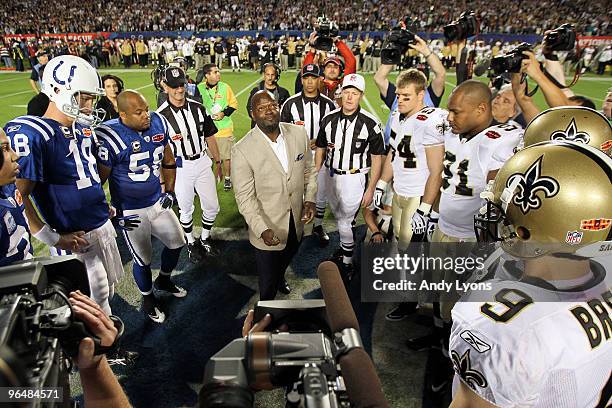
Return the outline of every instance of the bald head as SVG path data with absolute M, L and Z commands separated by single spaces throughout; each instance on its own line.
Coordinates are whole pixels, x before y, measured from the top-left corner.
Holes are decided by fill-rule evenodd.
M 492 123 L 491 101 L 492 95 L 490 90 L 486 84 L 475 80 L 469 80 L 462 83 L 457 87 L 453 91 L 449 98 L 447 108 L 449 112 L 448 120 L 454 134 L 464 134 L 469 136 L 473 136 L 488 127 Z
M 133 90 L 126 90 L 117 95 L 117 105 L 121 121 L 128 127 L 137 131 L 142 131 L 148 129 L 150 125 L 150 119 L 149 106 L 143 95 L 137 91 Z
M 475 80 L 467 80 L 459 85 L 453 90 L 452 95 L 456 95 L 461 97 L 464 103 L 468 103 L 474 106 L 482 103 L 488 105 L 489 109 L 492 98 L 492 94 L 488 86 L 482 82 Z
M 255 93 L 251 99 L 250 110 L 252 112 L 253 112 L 258 104 L 265 103 L 272 101 L 274 101 L 274 99 L 267 90 L 260 90 Z
M 277 133 L 279 130 L 280 115 L 279 106 L 275 99 L 266 90 L 261 90 L 254 94 L 251 100 L 251 115 L 254 121 L 261 130 L 266 134 Z
M 147 104 L 146 100 L 143 95 L 139 92 L 135 90 L 128 89 L 118 94 L 117 99 L 117 107 L 119 112 L 127 112 L 135 106 L 143 103 Z

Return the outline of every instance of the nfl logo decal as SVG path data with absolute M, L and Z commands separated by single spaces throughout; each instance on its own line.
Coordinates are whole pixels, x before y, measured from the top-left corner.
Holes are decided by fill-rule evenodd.
M 84 137 L 91 137 L 92 133 L 91 129 L 87 128 L 83 128 L 82 132 Z
M 132 144 L 132 149 L 135 154 L 141 150 L 141 145 L 139 141 L 133 141 Z
M 580 243 L 582 239 L 583 235 L 583 233 L 578 231 L 568 231 L 566 237 L 566 243 L 571 245 L 575 245 Z

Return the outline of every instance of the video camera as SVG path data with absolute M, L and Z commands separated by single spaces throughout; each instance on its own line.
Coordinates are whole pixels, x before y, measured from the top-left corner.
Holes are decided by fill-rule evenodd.
M 449 42 L 458 41 L 466 39 L 477 34 L 479 30 L 479 23 L 474 12 L 472 11 L 464 11 L 458 19 L 443 27 L 444 35 Z
M 555 29 L 545 33 L 543 43 L 547 51 L 570 51 L 574 49 L 576 40 L 576 33 L 573 26 L 568 23 L 566 23 Z
M 279 387 L 286 387 L 286 407 L 350 407 L 342 375 L 336 361 L 341 349 L 342 340 L 334 339 L 325 314 L 325 304 L 323 300 L 282 300 L 280 301 L 259 301 L 255 311 L 255 321 L 260 320 L 268 312 L 272 317 L 272 325 L 269 332 L 261 333 L 252 333 L 247 337 L 234 340 L 211 358 L 206 367 L 204 378 L 204 385 L 200 393 L 200 406 L 206 408 L 237 407 L 252 407 L 254 399 L 252 389 L 271 389 Z M 347 336 L 345 341 L 356 347 L 361 347 L 361 339 L 354 329 L 345 329 Z M 277 330 L 283 326 L 289 331 L 284 333 Z
M 95 345 L 95 354 L 102 354 L 113 349 L 123 332 L 123 323 L 118 317 L 111 316 L 119 334 L 114 344 L 110 347 L 101 346 L 100 339 L 93 335 L 83 322 L 76 320 L 68 299 L 69 293 L 78 290 L 89 296 L 89 282 L 84 264 L 74 256 L 62 256 L 60 257 L 36 258 L 0 268 L 0 385 L 7 387 L 31 387 L 35 388 L 64 387 L 64 401 L 69 397 L 68 375 L 71 369 L 71 358 L 77 356 L 80 342 L 85 337 L 93 338 Z M 32 402 L 33 407 L 42 406 L 43 401 Z M 46 401 L 43 406 L 55 406 L 53 403 Z
M 337 24 L 333 21 L 329 20 L 324 14 L 317 19 L 317 35 L 318 37 L 314 45 L 316 49 L 328 52 L 332 50 L 334 43 L 333 38 L 339 35 Z
M 522 65 L 522 60 L 530 58 L 522 53 L 525 51 L 531 51 L 532 47 L 530 44 L 523 42 L 504 55 L 498 56 L 491 60 L 490 68 L 495 75 L 500 75 L 503 73 L 519 73 Z
M 381 63 L 387 65 L 397 65 L 401 63 L 402 56 L 407 50 L 410 44 L 416 43 L 415 34 L 408 29 L 410 21 L 407 19 L 400 23 L 390 31 L 385 40 L 381 52 Z

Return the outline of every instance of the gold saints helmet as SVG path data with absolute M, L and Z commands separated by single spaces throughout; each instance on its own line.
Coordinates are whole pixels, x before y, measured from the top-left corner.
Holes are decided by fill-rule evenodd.
M 591 251 L 601 251 L 612 246 L 588 244 L 612 240 L 612 158 L 592 147 L 581 143 L 560 141 L 539 143 L 519 151 L 506 162 L 481 195 L 487 202 L 475 217 L 475 231 L 479 241 L 501 241 L 502 248 L 511 255 L 522 258 L 533 258 L 549 254 L 568 253 L 588 257 L 597 255 L 580 255 Z
M 612 126 L 604 115 L 590 108 L 582 107 L 567 106 L 553 108 L 543 111 L 530 122 L 524 133 L 524 148 L 543 141 L 565 140 L 574 142 L 587 144 L 603 151 L 608 155 L 612 155 Z

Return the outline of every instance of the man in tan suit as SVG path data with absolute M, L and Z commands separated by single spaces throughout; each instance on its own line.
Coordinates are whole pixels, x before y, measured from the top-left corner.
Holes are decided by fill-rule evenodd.
M 303 223 L 310 223 L 315 216 L 316 180 L 317 174 L 315 170 L 308 137 L 304 127 L 280 122 L 279 105 L 267 91 L 258 91 L 252 98 L 250 112 L 256 126 L 250 131 L 232 149 L 231 176 L 238 208 L 248 224 L 250 242 L 255 247 L 261 300 L 273 300 L 278 290 L 288 294 L 291 290 L 283 276 L 299 246 L 303 231 Z

